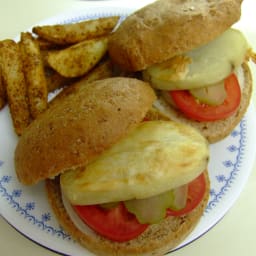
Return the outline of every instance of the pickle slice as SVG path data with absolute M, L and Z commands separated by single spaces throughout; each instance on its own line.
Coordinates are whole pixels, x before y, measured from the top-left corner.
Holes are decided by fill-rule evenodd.
M 197 99 L 202 103 L 205 103 L 209 105 L 220 105 L 225 101 L 227 94 L 225 88 L 224 81 L 221 82 L 214 85 L 196 89 L 190 90 L 190 93 Z
M 100 208 L 101 207 L 105 209 L 110 209 L 115 207 L 120 203 L 118 202 L 109 202 L 111 203 L 106 203 L 100 204 Z
M 187 196 L 187 184 L 176 189 L 167 191 L 167 192 L 148 198 L 144 199 L 136 199 L 125 201 L 124 203 L 128 211 L 136 215 L 137 218 L 140 223 L 144 224 L 148 223 L 149 224 L 159 223 L 158 222 L 165 218 L 167 209 L 170 208 L 177 210 L 184 208 L 186 204 Z

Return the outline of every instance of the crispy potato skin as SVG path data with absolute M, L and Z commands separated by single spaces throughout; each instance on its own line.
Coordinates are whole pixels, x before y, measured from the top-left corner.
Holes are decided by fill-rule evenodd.
M 0 64 L 2 72 L 4 82 L 6 85 L 7 96 L 14 127 L 17 135 L 21 135 L 24 130 L 30 122 L 30 116 L 28 102 L 27 93 L 27 89 L 25 79 L 22 68 L 22 62 L 19 47 L 17 43 L 10 39 L 6 39 L 0 43 Z
M 23 64 L 23 69 L 27 85 L 28 91 L 28 97 L 31 116 L 35 119 L 39 114 L 43 112 L 47 109 L 48 99 L 48 91 L 46 79 L 44 69 L 43 63 L 41 57 L 39 46 L 36 40 L 34 40 L 31 34 L 27 32 L 28 33 L 21 33 L 21 38 L 20 43 L 21 53 Z
M 106 35 L 110 33 L 114 28 L 119 20 L 119 16 L 109 16 L 111 17 L 106 17 L 93 20 L 88 20 L 76 23 L 65 24 L 59 25 L 53 25 L 37 26 L 33 28 L 33 32 L 35 33 L 43 39 L 50 42 L 61 45 L 69 44 L 73 44 L 89 39 Z
M 0 110 L 4 107 L 7 101 L 6 88 L 6 86 L 3 79 L 2 74 L 1 65 L 0 68 Z
M 91 70 L 100 60 L 107 52 L 108 37 L 100 37 L 102 38 L 97 38 L 83 41 L 79 43 L 67 48 L 63 50 L 50 52 L 47 58 L 49 65 L 64 77 L 77 77 L 85 74 Z

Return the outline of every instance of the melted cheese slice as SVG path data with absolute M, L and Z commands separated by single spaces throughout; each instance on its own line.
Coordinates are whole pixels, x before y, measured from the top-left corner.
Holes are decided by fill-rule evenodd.
M 209 43 L 184 54 L 185 55 L 176 56 L 162 63 L 153 65 L 143 72 L 145 80 L 150 82 L 154 88 L 162 90 L 174 90 L 193 89 L 203 87 L 217 83 L 225 78 L 245 61 L 250 48 L 245 37 L 239 30 L 233 29 L 229 29 L 214 40 Z
M 130 133 L 84 168 L 68 171 L 62 174 L 60 181 L 62 190 L 66 197 L 72 204 L 83 205 L 96 204 L 140 198 L 145 198 L 153 196 L 187 183 L 193 179 L 206 169 L 209 157 L 208 141 L 195 129 L 186 125 L 169 121 L 149 121 L 142 123 Z

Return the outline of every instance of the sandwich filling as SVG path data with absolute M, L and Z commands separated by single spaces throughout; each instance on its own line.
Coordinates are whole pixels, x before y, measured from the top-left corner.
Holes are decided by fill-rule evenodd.
M 160 91 L 167 102 L 173 105 L 190 118 L 199 121 L 214 121 L 224 119 L 235 113 L 239 107 L 241 99 L 241 87 L 235 71 L 246 61 L 251 57 L 252 52 L 245 38 L 241 32 L 235 29 L 229 29 L 214 40 L 209 43 L 182 55 L 176 56 L 162 63 L 154 65 L 143 71 L 144 80 L 149 81 L 154 88 Z
M 185 214 L 193 210 L 204 197 L 206 186 L 205 178 L 203 173 L 207 166 L 209 155 L 208 142 L 197 130 L 185 125 L 168 121 L 148 121 L 142 123 L 130 133 L 107 150 L 84 168 L 67 171 L 60 175 L 60 183 L 65 203 L 68 211 L 73 210 L 72 216 L 77 216 L 96 232 L 112 240 L 121 242 L 135 238 L 140 234 L 151 224 L 158 223 L 168 215 L 177 216 Z
M 204 197 L 206 189 L 206 183 L 204 174 L 202 173 L 190 183 L 176 189 L 171 190 L 165 193 L 150 198 L 139 200 L 131 200 L 104 204 L 90 205 L 73 205 L 68 201 L 63 192 L 62 193 L 62 199 L 65 209 L 75 226 L 83 233 L 88 234 L 95 232 L 111 240 L 118 242 L 123 242 L 131 240 L 137 237 L 146 230 L 149 225 L 162 222 L 161 221 L 165 218 L 172 216 L 177 217 L 187 214 L 194 210 L 200 203 Z M 176 193 L 176 197 L 172 196 Z

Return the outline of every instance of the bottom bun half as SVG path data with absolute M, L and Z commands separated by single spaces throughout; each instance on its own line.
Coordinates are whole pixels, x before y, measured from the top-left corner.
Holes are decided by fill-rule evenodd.
M 168 217 L 158 224 L 150 225 L 140 236 L 127 242 L 115 242 L 101 236 L 93 232 L 84 233 L 79 230 L 72 221 L 65 209 L 62 199 L 62 195 L 59 181 L 59 177 L 46 180 L 46 188 L 49 202 L 55 214 L 57 219 L 66 232 L 68 232 L 74 240 L 78 241 L 81 245 L 97 255 L 107 256 L 141 255 L 145 256 L 154 255 L 163 255 L 180 244 L 194 228 L 197 224 L 204 212 L 204 210 L 207 205 L 209 195 L 210 183 L 207 171 L 205 171 L 206 184 L 206 191 L 203 199 L 199 205 L 190 213 L 179 217 Z
M 239 123 L 246 112 L 249 105 L 252 93 L 252 77 L 251 72 L 247 64 L 245 62 L 242 66 L 238 75 L 239 83 L 241 80 L 242 86 L 242 95 L 240 105 L 238 109 L 234 114 L 227 118 L 222 120 L 215 121 L 201 122 L 193 120 L 188 118 L 180 111 L 172 107 L 166 102 L 162 96 L 158 97 L 157 101 L 155 101 L 154 106 L 156 110 L 155 113 L 160 112 L 159 116 L 155 115 L 152 117 L 155 119 L 163 119 L 163 115 L 167 119 L 183 123 L 190 125 L 199 130 L 204 137 L 211 143 L 217 142 L 223 139 L 230 134 L 233 130 Z

